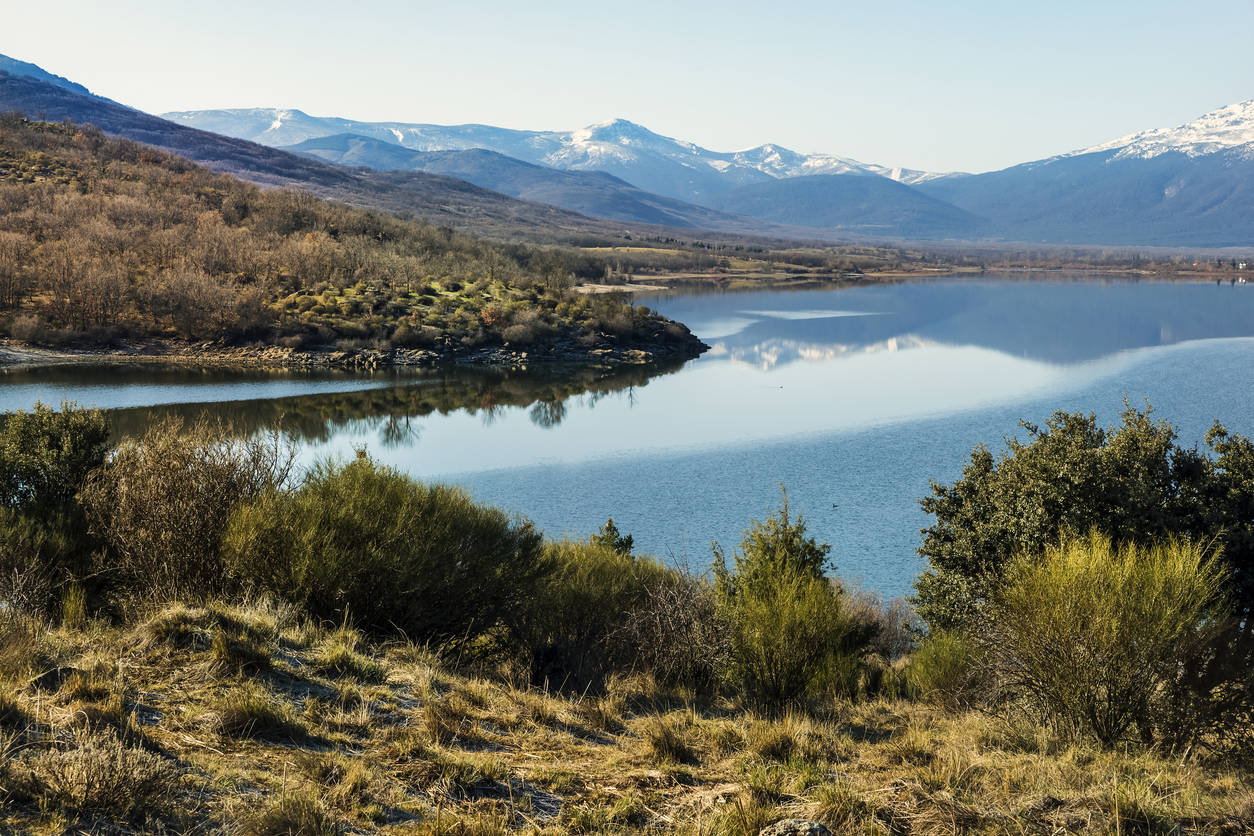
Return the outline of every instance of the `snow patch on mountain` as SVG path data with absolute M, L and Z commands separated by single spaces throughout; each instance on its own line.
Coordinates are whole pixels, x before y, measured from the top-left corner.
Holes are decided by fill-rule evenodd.
M 1246 152 L 1254 152 L 1254 98 L 1211 111 L 1196 119 L 1173 128 L 1160 128 L 1135 133 L 1098 145 L 1073 152 L 1063 156 L 1073 156 L 1110 151 L 1117 151 L 1111 159 L 1149 159 L 1163 154 L 1175 152 L 1195 157 L 1247 146 Z
M 716 191 L 765 180 L 827 174 L 860 174 L 885 177 L 909 184 L 948 175 L 873 164 L 829 154 L 805 154 L 771 143 L 733 152 L 717 152 L 688 141 L 662 135 L 626 119 L 616 118 L 571 131 L 522 131 L 482 125 L 445 126 L 395 122 L 373 123 L 309 116 L 297 110 L 243 109 L 236 111 L 199 111 L 165 114 L 167 118 L 269 145 L 286 146 L 317 137 L 351 133 L 391 142 L 419 152 L 482 148 L 536 164 L 571 170 L 606 170 L 638 185 L 652 184 L 654 191 L 674 183 L 671 195 L 688 200 L 707 197 Z

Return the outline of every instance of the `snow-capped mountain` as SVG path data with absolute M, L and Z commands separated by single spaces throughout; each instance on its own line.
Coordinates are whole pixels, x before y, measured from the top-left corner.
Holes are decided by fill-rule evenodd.
M 1163 128 L 1144 131 L 1119 138 L 1099 145 L 1073 152 L 1065 156 L 1074 156 L 1115 150 L 1115 158 L 1130 158 L 1149 159 L 1166 153 L 1177 152 L 1190 157 L 1196 157 L 1236 148 L 1244 148 L 1247 152 L 1254 153 L 1254 98 L 1214 110 L 1194 120 L 1173 128 Z
M 735 187 L 776 179 L 825 174 L 874 174 L 909 184 L 942 176 L 931 173 L 883 166 L 826 154 L 802 154 L 771 143 L 736 152 L 716 152 L 686 141 L 664 136 L 622 118 L 571 131 L 524 131 L 480 125 L 445 126 L 394 122 L 361 122 L 331 117 L 312 117 L 299 110 L 243 109 L 167 113 L 164 118 L 191 126 L 278 147 L 294 145 L 310 139 L 341 134 L 353 134 L 390 142 L 418 151 L 485 149 L 536 164 L 566 170 L 607 172 L 648 191 L 701 204 Z
M 958 176 L 916 183 L 920 191 L 992 221 L 999 237 L 1025 241 L 1180 246 L 1247 246 L 1254 243 L 1254 104 L 1253 100 L 1222 107 L 1177 127 L 1148 130 L 1061 155 L 983 174 Z

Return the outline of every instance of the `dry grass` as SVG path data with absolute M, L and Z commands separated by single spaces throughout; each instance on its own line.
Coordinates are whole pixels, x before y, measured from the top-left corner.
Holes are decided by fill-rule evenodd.
M 404 832 L 421 834 L 677 832 L 698 835 L 751 834 L 783 817 L 821 820 L 836 833 L 897 834 L 1017 833 L 1247 833 L 1254 827 L 1254 775 L 1245 768 L 1094 748 L 1061 740 L 1036 726 L 919 703 L 884 701 L 832 705 L 824 714 L 763 718 L 733 703 L 668 692 L 644 676 L 615 680 L 603 695 L 561 696 L 521 686 L 516 678 L 458 674 L 413 645 L 370 646 L 350 630 L 314 628 L 272 608 L 166 607 L 126 629 L 91 622 L 10 637 L 23 659 L 8 667 L 0 692 L 0 833 L 155 832 L 153 815 L 161 815 L 168 832 L 247 834 Z M 214 643 L 218 634 L 246 638 L 265 650 L 270 665 L 228 664 Z M 54 688 L 32 688 L 30 678 L 49 669 L 68 671 Z

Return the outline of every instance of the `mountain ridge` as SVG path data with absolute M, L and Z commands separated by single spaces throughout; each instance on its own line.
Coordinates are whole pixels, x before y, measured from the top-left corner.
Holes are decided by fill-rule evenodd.
M 595 217 L 676 227 L 750 233 L 761 228 L 761 222 L 650 193 L 606 172 L 552 169 L 481 148 L 438 151 L 414 151 L 380 140 L 351 133 L 310 139 L 282 149 L 341 165 L 361 165 L 380 170 L 419 171 L 453 177 L 512 197 L 544 203 Z
M 253 108 L 204 111 L 178 111 L 162 114 L 167 119 L 274 146 L 287 146 L 318 136 L 353 133 L 424 151 L 466 149 L 477 146 L 539 165 L 568 170 L 603 169 L 640 188 L 677 199 L 699 202 L 736 186 L 783 177 L 866 172 L 909 184 L 947 175 L 872 164 L 830 154 L 802 154 L 771 142 L 737 151 L 715 152 L 688 141 L 665 136 L 629 120 L 618 118 L 567 131 L 545 131 L 510 129 L 474 123 L 448 126 L 425 123 L 393 122 L 362 122 L 335 117 L 315 117 L 297 109 Z M 639 171 L 645 162 L 654 168 L 643 174 Z

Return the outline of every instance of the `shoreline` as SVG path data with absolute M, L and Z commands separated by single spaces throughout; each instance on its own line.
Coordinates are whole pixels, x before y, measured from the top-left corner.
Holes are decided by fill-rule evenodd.
M 591 348 L 578 345 L 574 340 L 563 339 L 546 344 L 524 348 L 497 346 L 466 350 L 407 349 L 333 349 L 300 350 L 276 345 L 229 346 L 218 343 L 184 343 L 167 340 L 138 341 L 120 346 L 50 348 L 0 339 L 0 369 L 78 365 L 151 363 L 155 365 L 204 365 L 288 369 L 292 370 L 335 369 L 358 371 L 391 368 L 430 368 L 442 366 L 467 366 L 522 369 L 532 365 L 585 365 L 596 369 L 638 365 L 676 358 L 693 359 L 710 348 L 689 333 L 688 338 L 674 343 L 634 342 L 620 345 L 604 339 Z
M 624 284 L 586 283 L 574 287 L 576 291 L 589 294 L 619 293 L 642 294 L 689 290 L 725 290 L 788 289 L 822 287 L 836 288 L 952 277 L 958 278 L 989 277 L 1075 275 L 1078 280 L 1114 279 L 1181 282 L 1228 282 L 1241 285 L 1254 278 L 1254 271 L 1207 272 L 1185 269 L 1166 271 L 1127 267 L 1040 267 L 1011 266 L 994 268 L 966 267 L 882 270 L 874 272 L 833 274 L 807 273 L 685 273 L 634 276 Z

